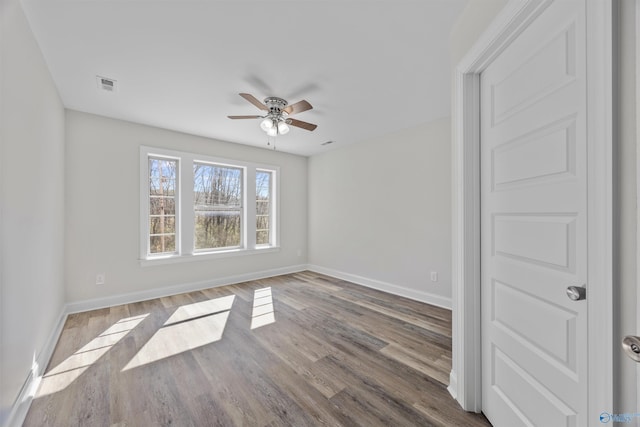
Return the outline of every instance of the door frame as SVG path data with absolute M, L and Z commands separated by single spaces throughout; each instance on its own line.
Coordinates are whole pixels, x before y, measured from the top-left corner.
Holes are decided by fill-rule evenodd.
M 453 308 L 452 353 L 452 368 L 448 390 L 466 411 L 482 411 L 481 379 L 480 292 L 480 150 L 479 142 L 480 110 L 480 74 L 511 42 L 555 0 L 510 0 L 496 18 L 456 67 L 453 77 L 452 144 L 453 211 L 452 296 Z M 588 281 L 599 285 L 588 289 L 588 343 L 588 385 L 589 425 L 600 425 L 599 413 L 613 410 L 613 173 L 612 169 L 613 133 L 612 109 L 613 105 L 613 22 L 615 5 L 609 0 L 586 0 L 587 83 L 588 196 Z
M 640 53 L 640 0 L 635 0 L 635 26 L 636 46 L 635 55 L 636 77 L 636 91 L 635 95 L 636 121 L 636 207 L 637 211 L 636 224 L 636 325 L 636 334 L 640 333 L 640 295 L 640 208 L 640 177 L 640 151 L 638 147 L 640 143 Z M 636 397 L 637 407 L 640 408 L 640 363 L 636 368 Z

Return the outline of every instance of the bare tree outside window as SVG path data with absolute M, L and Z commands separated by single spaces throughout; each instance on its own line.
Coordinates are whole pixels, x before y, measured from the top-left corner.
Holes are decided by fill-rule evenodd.
M 149 157 L 149 253 L 153 254 L 168 253 L 176 253 L 176 183 L 178 160 L 157 158 Z
M 194 261 L 239 255 L 243 253 L 270 252 L 279 245 L 278 224 L 279 170 L 277 166 L 225 159 L 201 154 L 140 146 L 140 236 L 139 254 L 141 263 L 151 262 L 166 263 L 181 258 L 185 261 Z
M 243 172 L 241 168 L 237 168 L 218 165 L 194 162 L 194 208 L 195 218 L 194 245 L 196 250 L 235 247 L 241 247 L 242 201 L 243 197 L 242 192 Z
M 256 245 L 267 245 L 271 243 L 271 214 L 272 172 L 268 171 L 256 170 Z

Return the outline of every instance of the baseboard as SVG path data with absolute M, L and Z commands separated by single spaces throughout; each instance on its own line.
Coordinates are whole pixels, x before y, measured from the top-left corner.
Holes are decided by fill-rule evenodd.
M 291 266 L 248 273 L 176 285 L 142 291 L 123 294 L 69 303 L 66 306 L 66 313 L 70 314 L 137 302 L 210 288 L 234 284 L 302 271 L 306 269 L 307 265 L 295 265 Z
M 432 305 L 451 310 L 452 304 L 451 298 L 444 297 L 426 292 L 416 290 L 392 284 L 385 282 L 356 275 L 316 265 L 307 265 L 308 270 L 355 283 L 361 285 L 411 299 Z
M 67 316 L 66 305 L 62 310 L 55 325 L 50 334 L 44 346 L 38 355 L 15 401 L 11 408 L 4 425 L 6 427 L 17 427 L 22 426 L 26 417 L 29 408 L 34 397 L 46 368 L 52 356 L 64 326 Z
M 457 374 L 452 370 L 450 373 L 450 377 L 449 384 L 447 388 L 448 391 L 453 398 L 453 399 L 457 400 L 458 395 L 457 390 L 458 390 L 457 385 Z

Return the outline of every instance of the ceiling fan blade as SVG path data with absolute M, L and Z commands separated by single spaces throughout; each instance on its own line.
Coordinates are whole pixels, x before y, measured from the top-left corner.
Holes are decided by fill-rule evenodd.
M 249 102 L 256 106 L 258 108 L 265 111 L 268 111 L 268 108 L 256 98 L 252 95 L 247 93 L 240 93 L 239 95 Z
M 295 114 L 309 110 L 313 108 L 311 104 L 305 100 L 303 100 L 296 103 L 290 105 L 283 109 L 283 111 L 290 115 Z
M 315 130 L 317 127 L 317 125 L 302 121 L 290 118 L 289 117 L 286 121 L 287 124 L 297 127 L 302 128 L 306 130 L 311 131 Z
M 262 118 L 262 116 L 256 115 L 245 115 L 239 116 L 235 115 L 237 116 L 228 116 L 228 118 L 233 119 L 253 119 Z

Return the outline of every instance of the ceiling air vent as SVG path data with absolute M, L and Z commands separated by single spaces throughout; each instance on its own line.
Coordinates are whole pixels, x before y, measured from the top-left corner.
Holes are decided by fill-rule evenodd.
M 107 77 L 96 76 L 97 80 L 98 88 L 105 91 L 110 92 L 115 92 L 117 88 L 117 81 L 113 79 L 105 78 Z

